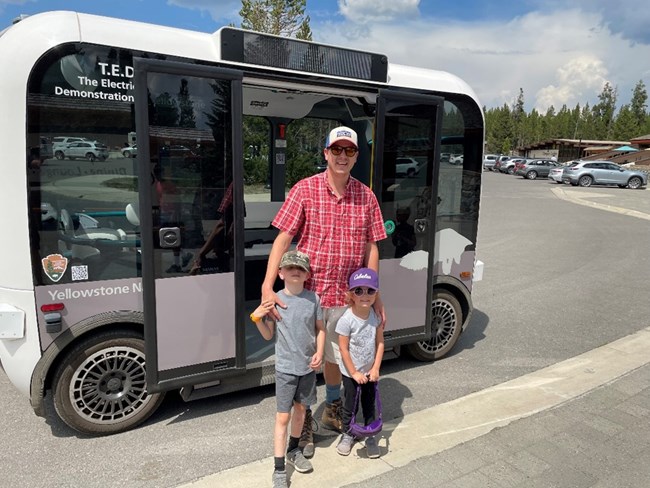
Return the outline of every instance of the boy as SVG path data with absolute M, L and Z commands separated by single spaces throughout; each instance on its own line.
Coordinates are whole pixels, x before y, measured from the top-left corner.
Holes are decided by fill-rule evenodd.
M 303 473 L 313 470 L 312 464 L 307 460 L 298 446 L 306 413 L 306 406 L 316 403 L 316 371 L 321 367 L 324 352 L 325 334 L 319 296 L 303 287 L 311 272 L 309 257 L 304 253 L 297 251 L 288 251 L 282 256 L 279 267 L 279 276 L 284 282 L 284 289 L 277 294 L 287 306 L 278 310 L 282 319 L 276 323 L 271 312 L 275 305 L 273 300 L 264 300 L 251 316 L 262 336 L 267 340 L 271 340 L 277 328 L 275 351 L 276 357 L 276 397 L 277 409 L 274 433 L 274 454 L 275 468 L 272 479 L 274 488 L 287 487 L 284 452 L 288 425 L 291 420 L 290 436 L 286 456 L 287 462 L 293 465 L 296 471 Z
M 384 351 L 383 327 L 381 325 L 381 320 L 374 311 L 373 306 L 377 297 L 379 282 L 377 273 L 369 268 L 361 268 L 350 275 L 347 299 L 350 305 L 336 325 L 341 360 L 340 367 L 343 377 L 344 395 L 342 407 L 343 434 L 337 446 L 337 451 L 340 455 L 348 456 L 356 439 L 349 431 L 352 414 L 358 410 L 357 386 L 361 385 L 361 393 L 360 397 L 365 425 L 370 425 L 375 419 L 376 414 L 375 403 L 375 382 L 379 381 L 379 371 Z M 378 458 L 380 453 L 375 436 L 366 438 L 365 444 L 368 458 Z

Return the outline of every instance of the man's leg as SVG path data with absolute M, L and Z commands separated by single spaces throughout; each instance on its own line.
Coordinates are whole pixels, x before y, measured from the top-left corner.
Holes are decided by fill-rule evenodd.
M 348 307 L 335 307 L 333 308 L 324 309 L 324 319 L 326 330 L 325 361 L 323 372 L 326 384 L 326 404 L 321 421 L 324 427 L 341 432 L 342 426 L 340 411 L 341 405 L 341 375 L 338 363 L 340 358 L 340 354 L 338 344 L 338 335 L 335 331 L 337 322 Z

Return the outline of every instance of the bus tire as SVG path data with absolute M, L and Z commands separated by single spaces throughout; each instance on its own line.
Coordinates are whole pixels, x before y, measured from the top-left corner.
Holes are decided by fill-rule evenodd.
M 427 362 L 442 358 L 453 348 L 456 343 L 461 332 L 463 319 L 461 305 L 455 296 L 447 290 L 434 290 L 432 300 L 432 338 L 427 341 L 421 341 L 407 345 L 406 350 L 414 359 Z
M 54 392 L 53 399 L 55 409 L 60 418 L 71 428 L 84 434 L 97 435 L 107 435 L 126 431 L 144 422 L 160 405 L 164 397 L 164 392 L 148 394 L 146 390 L 146 376 L 144 346 L 144 339 L 136 331 L 116 330 L 102 333 L 79 343 L 65 356 L 56 371 L 52 387 Z

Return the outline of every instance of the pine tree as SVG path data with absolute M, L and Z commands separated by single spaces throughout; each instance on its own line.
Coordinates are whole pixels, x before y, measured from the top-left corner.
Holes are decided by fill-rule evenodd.
M 647 134 L 650 129 L 649 118 L 647 110 L 647 101 L 648 97 L 645 85 L 641 79 L 633 90 L 633 95 L 630 104 L 630 110 L 636 125 L 636 133 L 633 137 L 639 136 Z
M 181 84 L 178 95 L 178 105 L 180 110 L 179 121 L 179 127 L 192 128 L 196 128 L 196 123 L 193 102 L 189 95 L 188 82 L 185 78 L 181 79 Z
M 312 41 L 312 33 L 309 25 L 310 17 L 305 14 L 306 0 L 242 0 L 242 7 L 238 14 L 242 17 L 241 28 L 287 37 L 292 37 Z
M 615 140 L 628 141 L 634 137 L 639 135 L 639 129 L 638 122 L 634 114 L 629 105 L 623 105 L 621 108 L 613 124 L 612 132 L 612 136 Z
M 606 82 L 599 96 L 599 102 L 593 107 L 592 111 L 595 119 L 596 137 L 597 139 L 611 140 L 614 120 L 617 97 L 617 89 L 608 82 Z

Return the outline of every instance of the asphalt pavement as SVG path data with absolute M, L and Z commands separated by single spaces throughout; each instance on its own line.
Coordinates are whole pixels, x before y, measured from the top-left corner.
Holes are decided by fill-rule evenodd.
M 360 488 L 393 487 L 488 488 L 493 487 L 644 488 L 650 485 L 650 328 L 650 322 L 638 332 L 553 365 L 463 397 L 386 422 L 379 438 L 381 458 L 367 459 L 363 443 L 356 444 L 349 457 L 340 457 L 335 450 L 337 437 L 327 432 L 318 432 L 312 473 L 304 474 L 289 471 L 290 487 L 355 487 Z M 577 204 L 634 217 L 644 226 L 650 218 L 650 198 L 630 198 L 630 191 L 616 188 L 575 188 L 558 185 L 553 191 L 557 197 Z M 188 488 L 271 486 L 272 457 L 216 473 L 182 486 Z
M 368 459 L 362 442 L 355 445 L 350 456 L 342 458 L 335 450 L 336 436 L 319 435 L 313 460 L 314 472 L 305 475 L 289 470 L 290 487 L 354 487 L 359 488 L 394 487 L 487 488 L 494 487 L 647 488 L 650 477 L 650 331 L 650 326 L 628 336 L 551 366 L 449 402 L 387 422 L 379 437 L 380 459 Z M 270 486 L 273 461 L 271 457 L 217 473 L 183 486 L 189 488 Z

